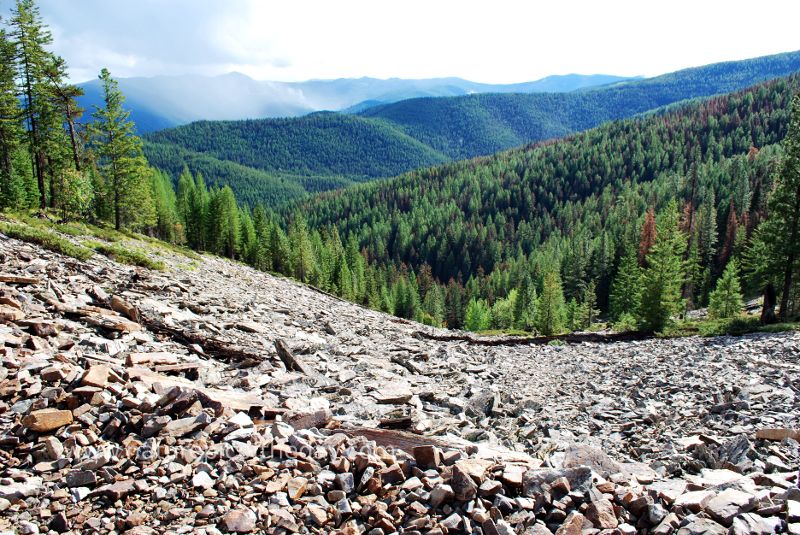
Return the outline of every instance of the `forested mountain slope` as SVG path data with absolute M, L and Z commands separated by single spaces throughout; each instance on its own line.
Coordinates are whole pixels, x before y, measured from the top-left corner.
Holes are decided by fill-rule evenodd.
M 581 75 L 577 74 L 550 76 L 537 81 L 512 84 L 484 84 L 456 78 L 408 79 L 344 78 L 328 80 L 310 80 L 302 82 L 284 82 L 255 80 L 241 73 L 232 72 L 220 76 L 181 75 L 123 78 L 119 80 L 122 91 L 126 94 L 128 108 L 140 134 L 181 125 L 200 120 L 235 120 L 301 116 L 315 111 L 347 109 L 356 106 L 361 109 L 378 104 L 385 104 L 409 98 L 451 96 L 490 92 L 515 93 L 569 91 L 627 80 L 623 77 L 607 75 Z M 89 110 L 102 105 L 102 87 L 97 79 L 78 84 L 85 93 L 77 99 L 79 105 Z
M 473 296 L 493 301 L 509 294 L 528 273 L 540 289 L 547 266 L 556 266 L 563 278 L 566 298 L 580 298 L 588 284 L 595 283 L 599 306 L 607 307 L 611 281 L 625 251 L 638 247 L 640 224 L 648 205 L 663 210 L 672 199 L 690 208 L 696 219 L 691 231 L 701 272 L 697 274 L 696 300 L 701 303 L 727 260 L 738 253 L 765 211 L 767 194 L 771 191 L 777 144 L 786 134 L 789 118 L 789 103 L 799 84 L 797 75 L 656 116 L 610 123 L 567 139 L 416 172 L 391 180 L 323 194 L 286 211 L 305 214 L 311 228 L 336 227 L 343 240 L 355 238 L 371 262 L 408 269 L 443 283 L 450 281 L 461 303 Z M 464 311 L 455 306 L 446 319 L 449 325 L 462 325 Z
M 787 75 L 800 70 L 800 51 L 740 61 L 721 63 L 678 71 L 653 78 L 619 83 L 599 88 L 567 93 L 535 94 L 481 94 L 462 97 L 413 99 L 371 108 L 361 112 L 365 116 L 385 119 L 399 126 L 408 134 L 455 159 L 487 154 L 524 143 L 557 137 L 596 126 L 606 121 L 624 118 L 687 99 L 735 91 L 765 80 Z
M 530 142 L 559 137 L 590 128 L 609 120 L 629 117 L 688 99 L 723 93 L 800 70 L 800 51 L 737 62 L 730 62 L 689 69 L 654 78 L 565 93 L 511 94 L 480 94 L 461 97 L 413 99 L 366 109 L 359 115 L 320 113 L 298 118 L 215 122 L 203 121 L 147 135 L 147 155 L 152 164 L 176 174 L 184 165 L 209 177 L 221 168 L 232 178 L 230 183 L 239 198 L 264 202 L 274 206 L 276 201 L 294 198 L 283 190 L 320 191 L 370 179 L 387 177 L 450 160 L 491 153 Z M 265 171 L 271 178 L 259 183 L 256 179 L 237 180 L 235 171 L 224 162 L 230 162 L 256 170 L 243 172 L 249 177 L 262 176 Z
M 355 177 L 376 177 L 396 175 L 410 168 L 422 167 L 446 161 L 446 157 L 427 146 L 378 120 L 323 112 L 294 119 L 279 119 L 217 122 L 201 121 L 173 129 L 150 134 L 147 139 L 154 143 L 171 143 L 187 149 L 262 170 L 314 174 L 345 175 Z

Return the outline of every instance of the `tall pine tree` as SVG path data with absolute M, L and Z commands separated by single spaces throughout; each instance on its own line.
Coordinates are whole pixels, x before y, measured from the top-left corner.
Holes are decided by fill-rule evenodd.
M 141 141 L 134 133 L 135 126 L 129 118 L 130 113 L 122 108 L 124 97 L 107 69 L 103 69 L 99 77 L 102 83 L 104 95 L 104 108 L 98 107 L 93 115 L 95 121 L 91 126 L 93 146 L 98 157 L 99 170 L 109 191 L 113 210 L 113 219 L 116 230 L 126 226 L 141 227 L 151 225 L 155 222 L 155 213 L 152 200 L 152 192 L 148 174 L 147 163 L 143 155 Z

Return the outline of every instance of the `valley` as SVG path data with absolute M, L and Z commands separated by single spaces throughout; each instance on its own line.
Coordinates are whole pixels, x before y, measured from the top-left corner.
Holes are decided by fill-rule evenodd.
M 767 25 L 757 24 L 752 6 L 644 6 L 619 10 L 590 3 L 517 4 L 507 13 L 495 6 L 390 4 L 219 2 L 76 2 L 16 0 L 0 20 L 0 534 L 215 535 L 224 533 L 378 535 L 799 535 L 800 523 L 800 54 L 791 40 L 792 5 L 781 6 Z M 618 72 L 628 76 L 563 74 L 553 72 Z

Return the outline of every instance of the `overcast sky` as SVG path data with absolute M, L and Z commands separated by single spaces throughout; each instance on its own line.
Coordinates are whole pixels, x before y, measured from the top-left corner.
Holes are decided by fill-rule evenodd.
M 165 74 L 220 74 L 236 70 L 257 79 L 289 81 L 364 76 L 414 78 L 456 76 L 480 82 L 505 83 L 534 80 L 551 74 L 584 73 L 651 76 L 687 67 L 800 49 L 800 3 L 795 0 L 725 1 L 689 0 L 654 1 L 504 0 L 404 0 L 400 1 L 368 0 L 39 0 L 42 16 L 54 33 L 54 49 L 68 61 L 74 82 L 94 78 L 102 67 L 107 67 L 115 77 L 146 76 Z M 13 1 L 0 0 L 4 16 Z

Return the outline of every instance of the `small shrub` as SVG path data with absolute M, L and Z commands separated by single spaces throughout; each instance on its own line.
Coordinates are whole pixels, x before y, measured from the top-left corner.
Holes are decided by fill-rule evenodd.
M 618 320 L 613 324 L 613 329 L 618 332 L 628 332 L 637 330 L 638 326 L 636 318 L 631 314 L 627 312 L 623 312 L 620 316 Z

